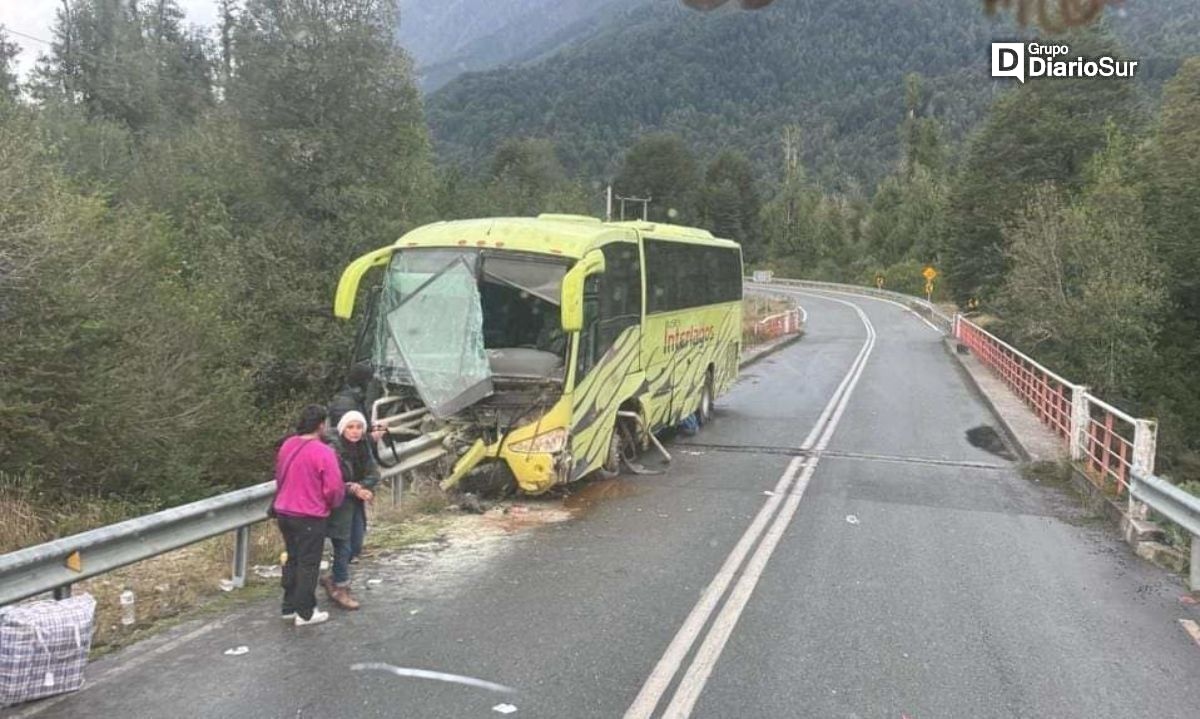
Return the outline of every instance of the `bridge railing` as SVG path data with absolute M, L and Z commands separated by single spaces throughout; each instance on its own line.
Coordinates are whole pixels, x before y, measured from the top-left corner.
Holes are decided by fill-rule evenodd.
M 781 336 L 798 332 L 801 325 L 801 311 L 797 308 L 767 316 L 754 324 L 754 334 L 757 340 L 762 341 L 773 339 Z
M 922 298 L 875 288 L 837 283 L 771 278 L 768 283 L 747 281 L 759 289 L 773 284 L 830 292 L 870 296 L 899 303 L 925 315 L 968 348 L 1013 390 L 1031 409 L 1037 417 L 1066 443 L 1070 456 L 1102 490 L 1112 489 L 1117 496 L 1128 496 L 1130 516 L 1144 517 L 1146 506 L 1192 534 L 1190 586 L 1200 591 L 1200 499 L 1154 475 L 1157 434 L 1157 421 L 1133 416 L 1091 394 L 1086 386 L 1070 382 L 958 313 L 950 316 Z
M 1038 418 L 1066 443 L 1072 460 L 1080 462 L 1091 478 L 1103 489 L 1112 488 L 1119 497 L 1127 492 L 1133 474 L 1149 475 L 1154 473 L 1157 427 L 1154 420 L 1137 418 L 1090 394 L 1087 387 L 1070 382 L 962 316 L 957 316 L 954 336 L 1009 386 L 1012 391 L 1026 403 Z

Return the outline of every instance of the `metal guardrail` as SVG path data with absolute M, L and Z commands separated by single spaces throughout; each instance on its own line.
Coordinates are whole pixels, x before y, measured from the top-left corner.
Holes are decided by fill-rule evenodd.
M 270 481 L 12 552 L 0 556 L 0 606 L 52 591 L 57 599 L 68 595 L 74 583 L 229 532 L 235 532 L 232 580 L 235 587 L 244 586 L 249 556 L 249 527 L 266 519 L 266 509 L 274 493 L 274 482 Z M 393 503 L 400 487 L 401 473 L 418 465 L 437 449 L 443 434 L 434 433 L 399 445 L 390 457 L 399 464 L 386 473 L 393 479 Z
M 768 282 L 747 278 L 747 282 L 761 286 L 772 285 L 803 288 L 834 293 L 864 295 L 902 304 L 926 316 L 939 325 L 944 332 L 950 333 L 954 325 L 954 317 L 945 313 L 932 303 L 922 298 L 893 291 L 849 284 L 807 280 L 796 280 L 772 277 Z
M 0 606 L 51 591 L 58 597 L 67 596 L 73 583 L 231 531 L 237 531 L 233 578 L 236 587 L 244 583 L 248 553 L 248 527 L 266 519 L 265 511 L 274 493 L 274 481 L 260 484 L 45 543 L 0 556 Z
M 1162 479 L 1152 475 L 1143 476 L 1135 473 L 1130 488 L 1131 496 L 1146 504 L 1163 516 L 1187 530 L 1192 535 L 1191 544 L 1190 569 L 1189 585 L 1194 590 L 1200 590 L 1200 497 L 1191 494 Z

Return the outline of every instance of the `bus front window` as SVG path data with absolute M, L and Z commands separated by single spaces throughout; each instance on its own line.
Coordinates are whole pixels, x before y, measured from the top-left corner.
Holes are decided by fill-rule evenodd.
M 563 381 L 568 339 L 562 331 L 559 306 L 562 280 L 569 265 L 562 260 L 521 253 L 442 248 L 413 248 L 394 253 L 382 290 L 376 327 L 373 357 L 379 376 L 390 383 L 414 386 L 428 405 L 435 397 L 457 409 L 465 400 L 477 401 L 484 373 L 475 368 L 473 358 L 482 356 L 487 375 L 501 378 Z M 467 389 L 443 375 L 439 367 L 457 368 L 464 362 L 472 362 L 470 393 L 458 401 L 448 402 L 454 390 Z M 449 267 L 450 277 L 442 277 Z

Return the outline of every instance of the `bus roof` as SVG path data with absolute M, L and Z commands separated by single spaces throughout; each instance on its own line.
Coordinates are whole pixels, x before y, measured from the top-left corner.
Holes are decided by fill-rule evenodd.
M 595 218 L 580 215 L 542 214 L 535 218 L 525 217 L 486 218 L 438 222 L 417 228 L 407 233 L 394 243 L 394 248 L 425 247 L 470 247 L 495 248 L 579 258 L 591 250 L 609 242 L 635 240 L 638 234 L 708 245 L 736 247 L 736 242 L 716 239 L 706 230 L 668 224 L 639 222 L 619 222 L 605 223 Z

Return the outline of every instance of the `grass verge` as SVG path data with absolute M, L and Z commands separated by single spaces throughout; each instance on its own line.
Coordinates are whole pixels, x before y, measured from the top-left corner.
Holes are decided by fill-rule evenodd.
M 258 576 L 252 568 L 276 568 L 284 547 L 282 538 L 273 523 L 263 521 L 250 529 L 250 570 L 243 588 L 226 592 L 221 583 L 231 577 L 234 542 L 232 533 L 207 540 L 74 584 L 74 593 L 88 592 L 97 600 L 92 655 L 96 658 L 159 633 L 190 619 L 221 614 L 278 594 L 280 590 L 278 576 Z M 39 505 L 39 497 L 26 482 L 0 481 L 0 510 L 6 518 L 0 533 L 0 551 L 10 551 L 154 511 L 140 505 L 112 500 L 87 499 L 65 504 Z M 366 555 L 397 552 L 409 546 L 435 540 L 449 521 L 444 510 L 451 504 L 449 498 L 435 486 L 422 486 L 406 492 L 395 507 L 388 488 L 383 487 L 369 513 L 369 530 L 366 542 Z M 128 590 L 134 592 L 133 623 L 123 623 L 120 595 Z

